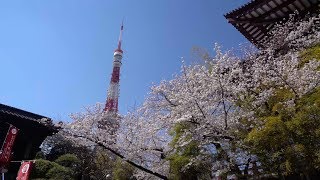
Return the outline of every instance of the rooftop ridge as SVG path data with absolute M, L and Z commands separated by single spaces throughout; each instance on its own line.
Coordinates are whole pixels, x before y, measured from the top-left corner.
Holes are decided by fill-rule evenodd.
M 17 116 L 22 117 L 26 119 L 37 121 L 43 118 L 49 119 L 51 119 L 47 117 L 24 110 L 20 109 L 10 106 L 3 104 L 0 103 L 0 111 L 5 112 L 3 113 L 11 114 Z

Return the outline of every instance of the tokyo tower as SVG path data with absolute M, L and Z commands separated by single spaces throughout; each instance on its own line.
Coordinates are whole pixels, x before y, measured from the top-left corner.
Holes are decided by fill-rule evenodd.
M 122 64 L 121 61 L 123 56 L 123 52 L 121 48 L 122 38 L 123 26 L 123 22 L 122 22 L 120 30 L 120 32 L 117 49 L 115 49 L 113 56 L 113 67 L 112 74 L 109 87 L 107 94 L 107 98 L 105 106 L 104 111 L 111 114 L 117 114 L 118 112 L 118 106 L 119 90 L 120 72 L 120 68 Z

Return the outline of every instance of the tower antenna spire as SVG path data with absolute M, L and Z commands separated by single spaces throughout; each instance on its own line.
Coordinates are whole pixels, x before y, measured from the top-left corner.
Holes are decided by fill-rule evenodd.
M 117 50 L 118 50 L 122 51 L 121 46 L 122 42 L 122 38 L 123 28 L 124 27 L 123 24 L 123 19 L 122 21 L 120 31 L 120 33 L 119 37 Z

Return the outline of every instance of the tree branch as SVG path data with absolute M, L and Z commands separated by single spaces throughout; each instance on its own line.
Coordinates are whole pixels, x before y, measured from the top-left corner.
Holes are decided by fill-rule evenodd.
M 172 102 L 166 95 L 166 94 L 163 93 L 165 92 L 159 92 L 159 95 L 160 93 L 171 106 L 176 107 L 177 105 Z
M 133 166 L 145 172 L 155 176 L 159 178 L 164 180 L 168 180 L 168 177 L 164 175 L 158 173 L 144 167 L 136 163 L 125 158 L 125 156 L 116 151 L 109 147 L 105 145 L 100 141 L 95 140 L 89 137 L 84 136 L 80 135 L 73 135 L 71 136 L 76 137 L 83 138 L 90 141 L 107 150 L 108 150 L 112 153 L 128 163 Z
M 223 139 L 234 140 L 234 137 L 229 136 L 225 135 L 219 135 L 205 134 L 207 135 L 203 135 L 204 140 L 206 138 Z

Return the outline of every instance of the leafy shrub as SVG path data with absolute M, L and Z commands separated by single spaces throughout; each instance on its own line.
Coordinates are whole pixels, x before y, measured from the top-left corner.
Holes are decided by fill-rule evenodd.
M 320 61 L 320 44 L 318 44 L 316 45 L 311 47 L 306 49 L 307 50 L 302 51 L 300 55 L 301 61 L 301 65 L 302 65 L 308 62 L 313 59 L 315 59 L 319 61 Z
M 55 165 L 46 173 L 46 177 L 49 179 L 64 180 L 71 180 L 75 179 L 73 177 L 73 171 L 68 168 L 61 166 L 55 163 L 52 163 Z
M 74 174 L 75 176 L 73 169 L 69 168 L 70 167 L 74 167 L 78 159 L 74 159 L 73 155 L 70 155 L 70 154 L 63 157 L 57 159 L 57 160 L 60 164 L 46 160 L 42 159 L 37 159 L 34 167 L 31 174 L 31 178 L 34 179 L 58 179 L 69 180 L 74 179 Z M 62 166 L 62 164 L 65 165 L 69 165 L 69 167 Z
M 58 164 L 62 166 L 67 167 L 73 170 L 76 170 L 78 168 L 80 161 L 76 156 L 77 155 L 71 154 L 67 154 L 63 155 L 59 157 L 54 161 Z
M 41 159 L 37 159 L 35 164 L 31 172 L 31 177 L 34 178 L 44 178 L 46 177 L 46 173 L 52 168 L 53 168 L 54 164 L 51 162 L 47 160 Z
M 113 172 L 114 179 L 117 180 L 123 180 L 134 179 L 133 175 L 134 169 L 131 165 L 125 162 L 120 159 L 117 159 Z

